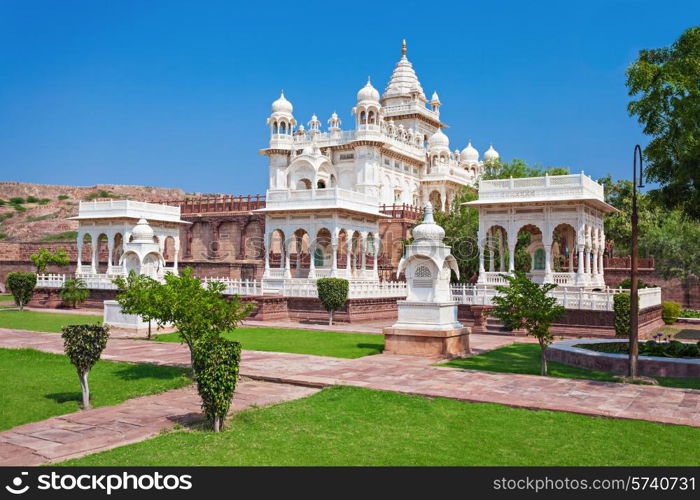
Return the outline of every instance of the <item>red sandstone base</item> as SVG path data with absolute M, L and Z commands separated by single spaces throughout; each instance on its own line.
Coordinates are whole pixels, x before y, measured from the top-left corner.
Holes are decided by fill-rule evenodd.
M 466 327 L 439 331 L 435 330 L 417 330 L 388 327 L 383 330 L 385 341 L 384 354 L 413 355 L 431 357 L 454 358 L 463 357 L 470 353 L 469 340 L 470 328 Z

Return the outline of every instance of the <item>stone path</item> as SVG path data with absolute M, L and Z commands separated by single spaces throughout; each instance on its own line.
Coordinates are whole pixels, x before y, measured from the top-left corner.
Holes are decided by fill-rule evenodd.
M 369 356 L 353 360 L 307 355 L 244 350 L 240 375 L 261 380 L 297 384 L 319 388 L 334 385 L 344 385 L 436 397 L 443 397 L 466 401 L 497 403 L 517 407 L 573 412 L 582 414 L 644 420 L 700 427 L 700 390 L 621 384 L 616 383 L 455 369 L 431 366 L 433 360 L 408 356 L 382 355 Z M 163 343 L 121 339 L 112 339 L 104 353 L 104 359 L 185 366 L 189 363 L 189 354 L 185 346 L 174 343 Z M 0 347 L 26 347 L 52 352 L 63 352 L 60 335 L 0 329 Z M 522 340 L 504 337 L 492 342 L 518 341 Z M 475 348 L 482 339 L 475 339 Z
M 62 461 L 144 440 L 158 434 L 164 429 L 179 424 L 187 424 L 201 419 L 200 400 L 193 386 L 159 394 L 132 399 L 118 405 L 77 412 L 15 427 L 0 433 L 0 466 L 30 466 Z M 241 379 L 238 385 L 233 402 L 232 412 L 238 412 L 254 405 L 260 406 L 302 398 L 315 393 L 318 389 L 299 386 Z

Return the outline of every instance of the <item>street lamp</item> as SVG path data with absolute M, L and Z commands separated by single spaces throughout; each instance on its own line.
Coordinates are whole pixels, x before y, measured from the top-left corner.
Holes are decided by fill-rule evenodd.
M 631 226 L 631 273 L 630 296 L 630 327 L 629 350 L 629 376 L 635 379 L 638 375 L 638 317 L 639 309 L 637 276 L 638 272 L 638 219 L 637 196 L 637 188 L 643 188 L 643 160 L 641 147 L 637 144 L 634 149 L 633 158 L 633 184 L 632 203 Z M 639 158 L 639 182 L 637 179 L 637 158 Z

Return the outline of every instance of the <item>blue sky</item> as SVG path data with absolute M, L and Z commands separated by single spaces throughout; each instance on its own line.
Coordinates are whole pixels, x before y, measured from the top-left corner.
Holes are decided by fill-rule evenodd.
M 83 185 L 110 183 L 179 187 L 191 192 L 263 193 L 267 182 L 266 161 L 257 151 L 266 146 L 269 132 L 264 122 L 281 87 L 293 105 L 296 119 L 304 125 L 315 112 L 324 123 L 334 110 L 351 129 L 351 107 L 368 74 L 381 92 L 400 54 L 401 38 L 408 40 L 408 54 L 427 94 L 438 91 L 452 149 L 465 147 L 469 137 L 483 154 L 491 141 L 504 159 L 518 158 L 548 166 L 566 166 L 598 177 L 610 173 L 615 177 L 630 176 L 633 144 L 646 141 L 634 119 L 628 116 L 624 71 L 640 49 L 670 45 L 685 29 L 700 21 L 700 1 L 477 2 L 254 2 L 10 1 L 0 0 L 0 180 Z

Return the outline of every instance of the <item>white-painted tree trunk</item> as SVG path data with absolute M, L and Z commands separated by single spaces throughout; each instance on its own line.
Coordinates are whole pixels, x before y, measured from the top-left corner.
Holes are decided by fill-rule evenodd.
M 215 432 L 220 432 L 221 428 L 221 417 L 217 416 L 215 416 L 213 421 L 214 431 Z
M 88 376 L 89 372 L 86 372 L 80 375 L 80 379 L 82 394 L 82 403 L 83 409 L 90 409 L 89 394 Z

